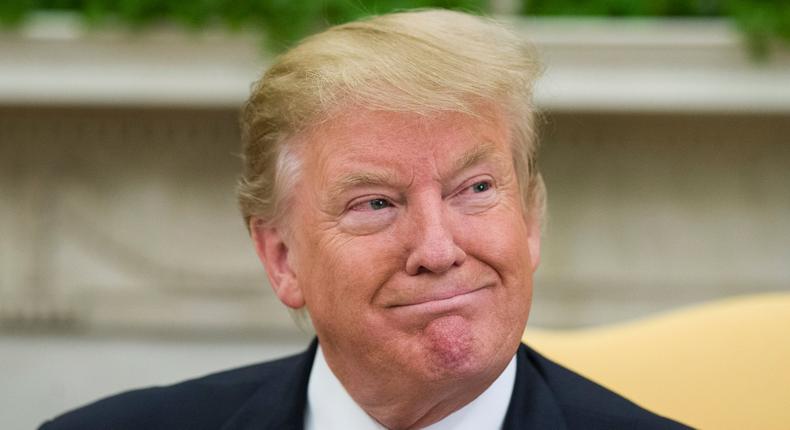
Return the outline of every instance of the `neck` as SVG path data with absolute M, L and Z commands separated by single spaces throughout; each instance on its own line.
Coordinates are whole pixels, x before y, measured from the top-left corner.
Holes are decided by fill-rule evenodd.
M 488 387 L 482 386 L 475 389 L 465 389 L 460 392 L 445 396 L 437 395 L 423 395 L 418 398 L 401 398 L 390 404 L 382 404 L 378 402 L 360 403 L 361 407 L 372 417 L 388 429 L 395 430 L 417 429 L 426 427 L 440 421 L 470 403 Z
M 383 375 L 381 369 L 385 366 L 372 366 L 377 370 L 373 372 L 365 372 L 364 367 L 355 362 L 353 366 L 348 366 L 340 360 L 333 360 L 331 353 L 325 353 L 325 358 L 330 368 L 352 398 L 366 413 L 386 428 L 394 430 L 423 428 L 439 421 L 470 403 L 486 390 L 499 376 L 507 365 L 509 360 L 498 366 L 487 367 L 483 372 L 432 378 L 427 378 L 423 375 L 410 375 L 406 372 L 390 372 Z

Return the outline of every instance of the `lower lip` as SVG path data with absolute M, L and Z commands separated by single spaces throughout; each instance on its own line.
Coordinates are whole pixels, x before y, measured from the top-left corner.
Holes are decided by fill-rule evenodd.
M 486 287 L 453 296 L 448 298 L 432 300 L 415 304 L 397 306 L 392 309 L 396 312 L 413 313 L 427 313 L 431 314 L 448 312 L 472 305 L 479 302 L 480 296 L 486 288 Z

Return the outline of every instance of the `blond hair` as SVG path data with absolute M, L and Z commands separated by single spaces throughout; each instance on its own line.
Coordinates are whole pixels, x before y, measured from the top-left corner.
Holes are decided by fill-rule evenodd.
M 511 129 L 513 158 L 527 214 L 542 219 L 545 203 L 543 182 L 536 166 L 535 116 L 531 100 L 534 80 L 539 75 L 540 67 L 530 45 L 500 24 L 490 19 L 444 10 L 421 10 L 389 14 L 336 26 L 308 38 L 278 58 L 255 85 L 242 111 L 243 171 L 238 186 L 240 208 L 247 224 L 253 215 L 271 224 L 279 223 L 286 210 L 288 196 L 298 177 L 300 165 L 292 144 L 293 139 L 308 128 L 328 119 L 329 112 L 348 103 L 375 110 L 410 112 L 427 115 L 440 112 L 460 112 L 478 116 L 481 102 L 493 102 L 507 114 Z

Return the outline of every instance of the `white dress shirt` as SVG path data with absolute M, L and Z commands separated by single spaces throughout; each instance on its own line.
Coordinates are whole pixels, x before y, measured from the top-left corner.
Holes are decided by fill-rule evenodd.
M 383 430 L 387 429 L 369 416 L 350 396 L 328 366 L 319 344 L 308 383 L 308 396 L 305 414 L 305 430 Z M 440 421 L 425 428 L 425 430 L 470 430 L 501 429 L 514 387 L 516 372 L 516 360 L 515 355 L 505 369 L 489 388 L 469 404 L 449 415 Z

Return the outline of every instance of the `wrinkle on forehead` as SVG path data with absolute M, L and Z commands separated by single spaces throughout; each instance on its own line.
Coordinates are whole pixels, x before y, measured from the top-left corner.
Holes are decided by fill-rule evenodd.
M 465 169 L 492 158 L 499 164 L 503 150 L 496 143 L 507 145 L 509 131 L 498 114 L 499 108 L 481 109 L 486 114 L 472 117 L 468 114 L 453 112 L 439 112 L 435 115 L 429 116 L 407 112 L 376 111 L 354 108 L 337 111 L 335 116 L 317 125 L 301 137 L 301 152 L 310 168 L 326 174 L 331 170 L 342 177 L 323 178 L 333 182 L 329 194 L 336 196 L 348 189 L 359 186 L 393 185 L 409 187 L 419 175 L 430 174 L 435 180 L 443 181 Z M 474 140 L 477 145 L 454 159 L 447 158 L 454 142 L 448 139 Z M 392 168 L 395 162 L 401 164 L 400 175 L 396 175 Z M 349 156 L 339 157 L 329 151 L 342 151 Z M 423 150 L 426 145 L 430 146 L 428 153 Z M 386 155 L 390 149 L 398 152 Z M 408 178 L 402 175 L 408 171 Z M 329 144 L 328 139 L 335 140 Z
M 385 169 L 377 169 L 357 171 L 333 180 L 327 194 L 329 201 L 335 200 L 345 192 L 356 187 L 374 186 L 387 186 L 400 185 L 404 188 L 409 188 L 414 182 L 417 176 L 413 168 L 411 169 L 410 178 L 407 182 L 400 184 L 396 175 Z M 496 145 L 489 141 L 485 141 L 455 159 L 446 171 L 435 170 L 435 180 L 440 183 L 444 183 L 459 173 L 486 161 L 493 160 L 496 164 L 500 165 L 507 161 L 497 149 Z M 438 159 L 444 156 L 436 151 L 433 158 Z
M 300 134 L 312 135 L 318 132 L 322 134 L 333 130 L 344 129 L 354 129 L 372 124 L 381 124 L 384 120 L 389 126 L 391 132 L 399 132 L 405 129 L 428 131 L 436 123 L 454 124 L 463 129 L 465 124 L 474 123 L 486 123 L 494 128 L 501 128 L 506 117 L 504 107 L 497 102 L 489 100 L 481 100 L 471 104 L 476 108 L 474 113 L 446 110 L 438 110 L 431 112 L 419 112 L 399 110 L 372 109 L 359 102 L 340 103 L 327 111 L 315 122 Z

